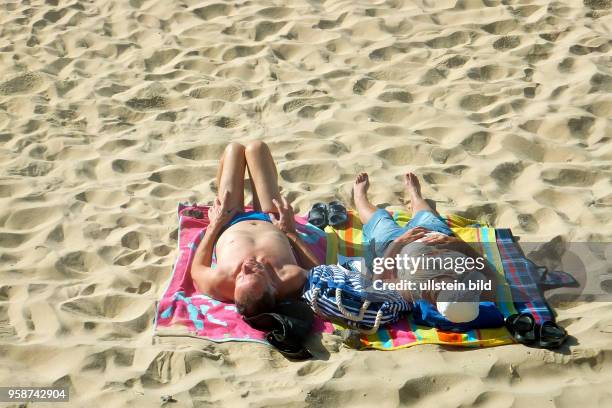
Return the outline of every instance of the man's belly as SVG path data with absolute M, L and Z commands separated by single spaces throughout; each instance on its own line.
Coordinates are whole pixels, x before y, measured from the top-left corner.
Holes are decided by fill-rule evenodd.
M 254 257 L 260 261 L 270 263 L 272 267 L 279 268 L 287 264 L 295 264 L 297 263 L 290 244 L 284 233 L 272 224 L 267 222 L 250 220 L 238 223 L 230 227 L 218 238 L 216 248 L 217 264 L 226 264 L 235 263 L 238 267 L 246 258 Z

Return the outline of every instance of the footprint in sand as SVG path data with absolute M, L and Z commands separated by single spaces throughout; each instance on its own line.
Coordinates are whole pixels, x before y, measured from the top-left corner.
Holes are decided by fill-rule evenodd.
M 467 152 L 474 154 L 478 153 L 484 149 L 488 144 L 491 138 L 491 133 L 483 131 L 479 131 L 472 134 L 467 137 L 460 143 L 464 148 Z
M 0 248 L 9 249 L 16 248 L 29 239 L 29 234 L 12 233 L 6 232 L 0 232 Z
M 211 122 L 214 126 L 222 128 L 232 128 L 237 127 L 240 123 L 240 121 L 236 119 L 222 116 L 218 117 L 216 117 L 212 119 L 211 118 Z
M 585 170 L 568 168 L 548 168 L 550 169 L 543 170 L 541 174 L 544 181 L 557 186 L 570 186 L 583 187 L 592 186 L 592 185 L 596 178 L 595 172 Z
M 568 120 L 567 125 L 570 131 L 571 136 L 576 138 L 583 139 L 587 138 L 591 134 L 591 129 L 595 122 L 594 118 L 586 116 L 582 116 L 578 118 L 573 118 Z
M 219 3 L 217 4 L 213 4 L 206 6 L 194 9 L 193 12 L 196 16 L 204 20 L 211 20 L 218 17 L 224 16 L 228 16 L 233 9 L 228 5 Z
M 127 106 L 135 110 L 141 111 L 165 109 L 169 107 L 169 103 L 168 99 L 162 96 L 158 95 L 147 98 L 133 98 L 129 99 L 126 103 Z
M 589 91 L 589 93 L 597 92 L 608 93 L 612 92 L 612 76 L 599 73 L 596 73 L 591 77 L 590 82 L 592 88 Z
M 507 189 L 510 184 L 521 174 L 524 168 L 523 164 L 520 162 L 506 162 L 496 166 L 491 173 L 491 177 L 497 182 L 500 188 Z
M 507 70 L 497 65 L 483 65 L 485 66 L 470 68 L 467 73 L 467 76 L 471 79 L 479 81 L 486 81 L 486 82 L 503 78 L 508 74 Z
M 36 90 L 41 87 L 44 82 L 41 75 L 37 73 L 29 72 L 15 77 L 9 80 L 0 83 L 0 95 L 8 95 L 23 94 L 35 91 Z
M 378 95 L 377 99 L 386 102 L 393 102 L 410 103 L 413 101 L 413 97 L 409 92 L 401 90 L 388 90 L 390 91 L 385 91 Z
M 483 30 L 491 34 L 504 35 L 512 31 L 518 27 L 518 22 L 512 18 L 508 20 L 504 20 L 498 21 L 488 24 L 481 26 Z
M 497 96 L 491 96 L 479 94 L 472 94 L 461 98 L 460 103 L 461 108 L 471 111 L 478 111 L 485 107 L 490 105 L 497 101 Z
M 222 54 L 222 58 L 224 61 L 228 61 L 257 54 L 265 48 L 265 46 L 234 46 L 229 48 Z
M 452 48 L 460 45 L 469 43 L 470 39 L 470 35 L 467 33 L 462 31 L 458 31 L 447 36 L 439 37 L 426 41 L 425 44 L 430 47 L 435 49 L 446 48 Z
M 303 182 L 316 184 L 320 184 L 330 182 L 330 180 L 338 177 L 338 171 L 335 164 L 325 161 L 327 162 L 321 162 L 314 164 L 300 164 L 288 169 L 281 170 L 280 173 L 281 178 L 290 182 Z M 336 177 L 331 177 L 332 175 L 336 175 Z
M 136 231 L 131 231 L 127 233 L 122 236 L 121 241 L 121 245 L 124 247 L 134 250 L 139 249 L 141 241 L 142 234 Z
M 238 100 L 241 95 L 241 89 L 235 86 L 227 86 L 225 87 L 201 87 L 194 89 L 190 91 L 189 96 L 198 99 L 208 98 L 213 99 L 218 99 L 223 100 L 229 102 L 234 102 Z
M 255 28 L 255 41 L 261 41 L 272 35 L 276 34 L 279 31 L 288 23 L 284 21 L 277 22 L 269 21 L 262 21 L 257 24 Z
M 150 72 L 157 68 L 161 67 L 167 64 L 175 58 L 181 52 L 176 49 L 165 49 L 163 50 L 158 50 L 153 53 L 151 57 L 145 59 L 144 62 L 145 66 L 145 70 Z
M 222 154 L 226 147 L 226 143 L 205 144 L 207 145 L 198 146 L 183 150 L 177 152 L 176 155 L 180 157 L 185 159 L 197 161 L 208 160 L 217 160 Z
M 519 46 L 521 42 L 520 37 L 516 36 L 504 36 L 494 41 L 493 46 L 496 50 L 506 50 L 513 49 Z

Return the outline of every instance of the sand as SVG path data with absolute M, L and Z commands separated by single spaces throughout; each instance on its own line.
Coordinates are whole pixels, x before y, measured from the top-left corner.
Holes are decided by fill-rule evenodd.
M 292 406 L 420 406 L 539 407 L 610 406 L 612 402 L 612 305 L 592 302 L 559 310 L 559 321 L 575 339 L 557 353 L 516 345 L 470 351 L 423 346 L 392 352 L 358 352 L 342 347 L 336 337 L 327 339 L 328 353 L 313 361 L 291 363 L 266 346 L 177 341 L 174 345 L 151 345 L 153 305 L 163 290 L 176 255 L 178 201 L 210 202 L 215 195 L 214 178 L 221 151 L 229 141 L 266 140 L 279 167 L 281 187 L 301 213 L 316 201 L 338 199 L 349 202 L 353 176 L 366 169 L 372 179 L 371 198 L 378 204 L 405 204 L 401 176 L 408 168 L 422 177 L 423 191 L 442 212 L 454 212 L 510 228 L 524 240 L 548 241 L 556 237 L 577 241 L 612 241 L 612 128 L 611 1 L 536 1 L 264 1 L 26 0 L 1 2 L 0 11 L 0 385 L 61 385 L 71 387 L 71 406 L 158 406 L 162 395 L 171 394 L 177 401 L 167 406 Z

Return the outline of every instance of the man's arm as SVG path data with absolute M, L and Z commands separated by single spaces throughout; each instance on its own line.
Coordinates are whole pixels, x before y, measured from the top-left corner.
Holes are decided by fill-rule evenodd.
M 395 258 L 400 253 L 404 246 L 421 238 L 423 238 L 428 231 L 424 228 L 420 227 L 416 227 L 407 231 L 390 243 L 384 253 L 383 258 Z M 377 276 L 378 279 L 387 281 L 396 279 L 397 278 L 395 261 L 390 268 L 386 268 L 383 261 L 383 273 Z
M 299 259 L 298 258 L 299 265 L 305 269 L 310 269 L 320 264 L 319 260 L 310 249 L 304 240 L 300 236 L 296 231 L 285 233 L 288 239 L 292 245 Z
M 216 282 L 214 281 L 215 276 L 212 272 L 211 266 L 213 249 L 221 228 L 214 224 L 211 223 L 206 230 L 205 234 L 196 251 L 193 259 L 190 271 L 193 280 L 197 289 L 201 292 L 209 295 L 213 295 L 212 290 L 213 292 Z
M 209 294 L 215 285 L 214 276 L 211 272 L 212 257 L 214 245 L 219 236 L 224 225 L 231 220 L 237 210 L 227 208 L 229 192 L 226 193 L 222 201 L 217 197 L 214 203 L 209 209 L 208 213 L 209 223 L 204 236 L 197 248 L 191 266 L 191 276 L 199 290 Z
M 216 223 L 210 223 L 206 230 L 205 234 L 197 249 L 196 250 L 193 261 L 193 265 L 203 266 L 210 267 L 212 262 L 212 257 L 214 245 L 221 231 L 221 226 Z
M 295 225 L 293 209 L 284 197 L 282 197 L 282 203 L 275 199 L 273 199 L 273 204 L 277 207 L 278 215 L 271 213 L 269 214 L 273 224 L 279 229 L 284 232 L 298 255 L 298 261 L 304 269 L 309 269 L 320 264 L 319 260 L 309 248 L 307 244 L 303 241 L 295 229 Z
M 193 265 L 202 265 L 207 267 L 211 267 L 213 248 L 215 243 L 224 225 L 228 223 L 236 213 L 237 209 L 233 208 L 233 209 L 228 208 L 229 191 L 227 191 L 221 201 L 218 196 L 215 201 L 208 211 L 209 224 L 203 239 L 197 249 L 194 258 Z

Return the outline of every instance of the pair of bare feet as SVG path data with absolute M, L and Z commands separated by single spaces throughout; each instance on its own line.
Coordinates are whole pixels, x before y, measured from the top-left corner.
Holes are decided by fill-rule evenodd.
M 417 176 L 411 172 L 407 172 L 404 176 L 404 183 L 408 192 L 412 198 L 422 198 L 421 196 L 420 183 Z M 354 194 L 356 198 L 358 196 L 367 198 L 367 192 L 369 188 L 369 177 L 367 173 L 362 172 L 357 175 L 354 184 Z
M 367 223 L 377 209 L 368 199 L 367 194 L 369 187 L 369 177 L 367 173 L 362 172 L 357 175 L 354 184 L 354 200 L 356 209 L 363 224 Z M 414 215 L 417 211 L 425 210 L 434 211 L 424 199 L 421 194 L 421 186 L 418 178 L 413 172 L 407 172 L 404 176 L 404 182 L 406 190 L 410 197 L 411 203 L 411 209 Z

